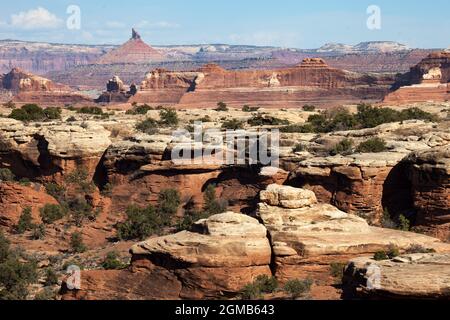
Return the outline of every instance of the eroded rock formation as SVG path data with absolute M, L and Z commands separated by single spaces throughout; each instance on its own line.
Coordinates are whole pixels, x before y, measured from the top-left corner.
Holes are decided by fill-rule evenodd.
M 14 68 L 8 73 L 2 76 L 0 79 L 1 88 L 12 93 L 14 95 L 13 100 L 19 102 L 47 103 L 73 103 L 90 102 L 90 99 L 82 95 L 75 92 L 68 87 L 64 85 L 56 83 L 48 79 L 28 73 L 18 68 Z
M 141 86 L 141 91 L 131 100 L 135 102 L 179 104 L 183 106 L 209 107 L 214 106 L 220 100 L 232 105 L 252 104 L 278 106 L 300 106 L 306 103 L 329 104 L 341 104 L 346 102 L 381 99 L 388 91 L 389 86 L 394 80 L 386 76 L 376 76 L 349 72 L 329 67 L 322 59 L 308 58 L 296 67 L 276 70 L 252 70 L 234 71 L 226 70 L 215 64 L 208 64 L 194 72 L 171 72 L 164 70 L 155 70 L 147 75 Z
M 354 215 L 345 213 L 328 204 L 319 204 L 310 191 L 275 185 L 270 185 L 266 191 L 261 192 L 261 203 L 259 203 L 258 213 L 269 232 L 274 256 L 274 271 L 277 278 L 281 280 L 310 277 L 327 281 L 330 263 L 344 262 L 353 257 L 368 255 L 380 250 L 386 250 L 393 246 L 401 250 L 405 250 L 413 245 L 421 245 L 427 248 L 446 251 L 450 250 L 450 246 L 443 244 L 436 239 L 422 235 L 374 227 L 370 227 L 364 219 Z
M 396 90 L 385 97 L 384 104 L 402 104 L 429 101 L 443 102 L 450 100 L 450 53 L 445 51 L 431 54 L 414 67 L 397 82 L 394 86 Z
M 397 257 L 391 260 L 379 261 L 375 261 L 367 257 L 354 259 L 350 262 L 345 272 L 346 276 L 346 281 L 352 286 L 356 293 L 363 297 L 375 299 L 390 299 L 394 298 L 399 299 L 444 299 L 448 300 L 450 297 L 450 254 L 420 253 Z
M 59 180 L 65 175 L 78 169 L 84 169 L 89 173 L 90 179 L 94 175 L 97 166 L 105 151 L 111 143 L 109 138 L 110 132 L 103 127 L 94 123 L 85 123 L 84 127 L 79 125 L 43 123 L 39 126 L 30 126 L 14 119 L 2 118 L 0 122 L 0 160 L 1 166 L 10 168 L 16 176 L 44 180 Z
M 101 57 L 99 59 L 96 63 L 101 65 L 110 64 L 124 64 L 131 63 L 135 64 L 144 63 L 148 63 L 154 61 L 160 61 L 164 59 L 164 55 L 160 52 L 147 44 L 142 40 L 140 35 L 133 29 L 132 32 L 132 37 L 126 43 L 121 46 L 110 51 Z
M 359 215 L 367 219 L 371 224 L 380 225 L 385 208 L 393 215 L 397 213 L 414 210 L 413 201 L 414 191 L 421 182 L 412 183 L 410 179 L 410 162 L 404 159 L 411 153 L 429 150 L 433 148 L 437 150 L 446 150 L 450 142 L 450 136 L 447 132 L 440 129 L 435 129 L 433 124 L 420 121 L 408 121 L 401 124 L 397 123 L 385 124 L 375 128 L 332 133 L 327 136 L 323 136 L 315 142 L 332 146 L 345 138 L 352 139 L 355 145 L 375 136 L 382 137 L 387 143 L 388 151 L 379 153 L 366 153 L 341 156 L 307 157 L 291 163 L 289 156 L 282 160 L 288 171 L 292 172 L 289 180 L 289 184 L 314 191 L 321 202 L 331 204 L 346 212 Z M 398 136 L 398 132 L 402 132 L 402 136 Z
M 107 82 L 106 88 L 106 92 L 103 92 L 98 99 L 95 100 L 95 102 L 100 103 L 109 103 L 114 102 L 118 103 L 123 102 L 127 102 L 132 96 L 136 94 L 138 90 L 136 84 L 131 84 L 128 91 L 127 90 L 122 80 L 117 76 L 115 76 Z
M 405 161 L 409 166 L 409 172 L 413 195 L 412 193 L 414 206 L 417 211 L 417 219 L 416 223 L 419 227 L 434 236 L 446 240 L 450 238 L 450 146 L 447 146 L 411 154 Z
M 267 229 L 255 219 L 241 214 L 227 212 L 200 221 L 193 227 L 193 231 L 187 231 L 164 237 L 152 239 L 137 244 L 130 249 L 133 256 L 132 269 L 124 271 L 112 272 L 106 271 L 102 277 L 97 272 L 83 272 L 83 290 L 66 293 L 66 298 L 87 299 L 111 299 L 110 293 L 113 292 L 116 299 L 180 299 L 194 299 L 217 298 L 236 295 L 247 283 L 251 282 L 259 275 L 270 275 L 271 248 L 267 236 Z M 136 286 L 138 278 L 140 283 Z M 109 279 L 104 282 L 103 278 Z M 162 291 L 160 286 L 165 287 Z
M 309 277 L 330 285 L 329 264 L 335 262 L 345 262 L 352 258 L 367 256 L 379 250 L 386 250 L 395 246 L 402 252 L 413 245 L 420 245 L 438 252 L 449 252 L 450 246 L 435 239 L 424 235 L 370 227 L 364 219 L 345 213 L 330 205 L 319 204 L 311 191 L 284 186 L 272 185 L 262 192 L 258 212 L 263 224 L 248 216 L 231 212 L 221 214 L 199 221 L 188 231 L 162 237 L 149 239 L 133 246 L 130 251 L 132 255 L 132 264 L 129 269 L 120 271 L 90 271 L 82 272 L 82 289 L 71 291 L 63 287 L 63 299 L 183 299 L 232 298 L 239 294 L 242 288 L 260 275 L 274 275 L 282 283 L 289 279 Z M 436 278 L 443 280 L 447 275 L 436 273 Z

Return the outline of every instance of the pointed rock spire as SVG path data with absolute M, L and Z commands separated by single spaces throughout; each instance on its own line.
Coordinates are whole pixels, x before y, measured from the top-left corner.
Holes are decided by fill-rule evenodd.
M 131 39 L 136 40 L 141 39 L 141 37 L 137 31 L 133 28 L 132 31 L 132 35 Z

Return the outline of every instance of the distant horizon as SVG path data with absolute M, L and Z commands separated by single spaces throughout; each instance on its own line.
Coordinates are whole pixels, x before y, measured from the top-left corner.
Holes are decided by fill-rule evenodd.
M 142 40 L 149 45 L 155 47 L 176 47 L 195 46 L 214 45 L 218 46 L 222 45 L 233 46 L 242 46 L 268 48 L 280 48 L 302 50 L 310 50 L 319 49 L 325 46 L 330 45 L 347 45 L 355 47 L 355 46 L 366 43 L 394 43 L 407 46 L 409 49 L 430 50 L 443 50 L 450 49 L 450 47 L 426 47 L 428 48 L 410 47 L 403 43 L 396 41 L 388 40 L 363 41 L 356 43 L 343 43 L 333 42 L 325 43 L 320 46 L 314 48 L 286 47 L 271 45 L 240 44 L 226 43 L 195 43 L 173 44 L 166 44 L 150 43 L 143 38 Z M 55 45 L 64 45 L 71 46 L 69 45 L 80 46 L 92 46 L 90 47 L 99 46 L 120 46 L 130 39 L 124 39 L 122 43 L 94 43 L 90 44 L 82 43 L 73 43 L 55 42 L 51 42 L 31 40 L 13 39 L 6 39 L 0 39 L 0 42 L 14 41 L 28 43 L 39 43 Z
M 318 48 L 327 43 L 358 44 L 362 42 L 391 41 L 407 45 L 412 48 L 422 49 L 449 48 L 450 20 L 447 16 L 450 9 L 450 3 L 446 0 L 436 0 L 431 4 L 421 1 L 356 0 L 340 1 L 326 0 L 314 3 L 295 0 L 287 0 L 276 2 L 261 0 L 248 0 L 243 3 L 233 2 L 198 0 L 190 3 L 180 0 L 157 0 L 149 2 L 144 0 L 130 0 L 125 4 L 101 0 L 94 2 L 86 0 L 79 0 L 74 3 L 70 0 L 53 1 L 49 0 L 22 0 L 24 1 L 2 3 L 0 15 L 0 39 L 61 44 L 96 45 L 121 45 L 128 37 L 132 27 L 138 29 L 147 43 L 157 46 L 174 46 L 212 44 L 242 45 L 304 49 Z

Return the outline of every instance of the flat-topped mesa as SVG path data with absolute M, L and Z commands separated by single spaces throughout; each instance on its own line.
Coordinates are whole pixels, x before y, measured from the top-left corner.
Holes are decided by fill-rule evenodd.
M 184 72 L 178 72 L 159 69 L 153 71 L 148 74 L 141 86 L 141 92 L 130 102 L 149 103 L 163 103 L 178 104 L 184 106 L 208 107 L 215 106 L 218 101 L 223 101 L 230 105 L 256 104 L 262 106 L 272 106 L 276 105 L 291 106 L 302 106 L 306 103 L 322 104 L 325 100 L 327 105 L 332 101 L 337 104 L 354 101 L 358 103 L 362 100 L 379 100 L 384 97 L 393 81 L 385 76 L 376 76 L 349 72 L 329 67 L 323 59 L 305 59 L 301 65 L 288 68 L 267 70 L 227 70 L 215 64 L 208 64 L 194 71 Z
M 395 90 L 384 98 L 384 104 L 404 104 L 430 101 L 443 102 L 450 99 L 450 52 L 445 51 L 441 52 L 436 52 L 431 54 L 415 66 L 407 73 L 400 78 L 394 85 Z
M 13 68 L 10 72 L 4 75 L 2 80 L 3 88 L 6 90 L 10 90 L 16 93 L 29 91 L 38 92 L 61 91 L 70 91 L 69 87 L 64 85 L 55 83 L 48 79 L 26 72 L 19 68 Z
M 11 92 L 14 101 L 33 103 L 42 103 L 46 104 L 53 103 L 84 103 L 93 102 L 88 98 L 74 91 L 68 86 L 54 82 L 46 78 L 29 73 L 19 68 L 13 68 L 10 72 L 0 77 L 0 89 Z

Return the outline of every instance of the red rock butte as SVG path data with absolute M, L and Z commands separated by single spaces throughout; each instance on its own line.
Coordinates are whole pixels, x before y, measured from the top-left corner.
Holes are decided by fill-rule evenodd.
M 385 75 L 377 76 L 351 72 L 330 67 L 321 58 L 307 58 L 301 64 L 291 68 L 260 70 L 227 70 L 215 64 L 208 64 L 195 71 L 185 72 L 168 71 L 163 69 L 157 69 L 147 74 L 140 86 L 140 90 L 129 102 L 148 103 L 175 104 L 185 107 L 212 107 L 219 101 L 223 101 L 230 105 L 257 104 L 261 106 L 286 107 L 300 106 L 306 103 L 315 103 L 319 105 L 338 105 L 344 103 L 359 102 L 363 100 L 380 101 L 387 93 L 394 80 Z
M 402 104 L 424 102 L 428 101 L 441 102 L 450 100 L 450 52 L 443 51 L 431 54 L 411 69 L 397 85 L 398 89 L 386 96 L 384 100 L 384 104 Z
M 107 53 L 101 57 L 97 62 L 97 64 L 134 64 L 147 63 L 155 61 L 160 61 L 165 59 L 165 57 L 162 53 L 148 45 L 142 40 L 140 35 L 133 29 L 132 32 L 132 37 L 125 43 L 119 47 Z
M 8 73 L 0 76 L 0 89 L 9 92 L 13 98 L 13 100 L 17 102 L 40 103 L 46 104 L 57 103 L 86 103 L 91 102 L 90 98 L 84 96 L 77 92 L 73 91 L 70 87 L 24 71 L 19 68 L 14 68 Z

